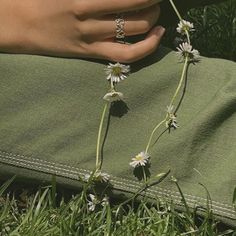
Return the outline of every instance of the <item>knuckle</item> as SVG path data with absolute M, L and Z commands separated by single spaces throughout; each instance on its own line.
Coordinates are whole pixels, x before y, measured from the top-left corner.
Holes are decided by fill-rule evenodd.
M 143 31 L 140 33 L 144 33 L 147 32 L 154 26 L 157 21 L 159 17 L 159 14 L 157 10 L 159 6 L 154 6 L 156 7 L 153 7 L 146 9 L 140 17 L 140 22 L 139 26 L 141 31 Z
M 87 6 L 86 1 L 76 1 L 74 8 L 74 12 L 76 16 L 76 17 L 81 18 L 87 17 L 85 16 L 88 14 L 89 10 Z
M 88 36 L 89 32 L 89 29 L 85 26 L 87 25 L 83 24 L 83 22 L 77 22 L 77 31 L 80 37 L 80 38 L 84 38 L 84 37 Z
M 90 36 L 93 34 L 93 30 L 91 29 L 90 24 L 86 21 L 88 20 L 79 20 L 76 22 L 76 26 L 75 26 L 77 34 L 77 38 L 81 41 L 84 42 L 93 41 L 92 37 Z
M 88 57 L 90 55 L 90 51 L 88 45 L 85 43 L 80 42 L 80 43 L 77 42 L 74 46 L 74 53 L 79 56 L 86 57 Z

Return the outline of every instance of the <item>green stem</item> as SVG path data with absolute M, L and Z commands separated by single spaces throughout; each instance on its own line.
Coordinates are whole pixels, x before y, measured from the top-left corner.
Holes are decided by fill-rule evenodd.
M 153 136 L 158 128 L 165 122 L 166 122 L 166 119 L 167 117 L 158 124 L 157 125 L 153 130 L 150 136 L 147 146 L 145 150 L 145 151 L 147 154 L 150 147 L 151 141 L 152 143 Z
M 114 85 L 112 79 L 110 79 L 111 92 L 114 88 Z
M 180 14 L 173 1 L 171 0 L 169 0 L 176 14 L 180 21 L 182 21 L 183 20 Z
M 190 37 L 188 30 L 185 30 L 185 32 L 187 39 L 188 44 L 192 45 L 191 44 Z
M 182 86 L 183 80 L 184 82 L 185 74 L 186 72 L 189 59 L 189 56 L 186 56 L 182 73 L 181 78 L 179 82 L 178 86 L 171 100 L 170 105 L 171 106 L 172 106 Z M 157 125 L 153 130 L 148 141 L 145 152 L 147 153 L 150 147 L 153 137 L 155 133 L 162 124 L 167 121 L 168 115 L 168 113 L 165 118 L 158 124 Z M 169 0 L 176 14 L 180 21 L 182 21 L 183 20 L 173 1 L 174 0 Z M 190 39 L 189 33 L 188 30 L 185 30 L 185 31 L 187 38 L 188 43 L 191 44 Z M 145 181 L 146 183 L 146 180 Z
M 145 170 L 145 167 L 143 165 L 142 168 L 144 181 L 147 185 L 147 178 Z
M 169 0 L 176 14 L 180 21 L 183 21 L 183 19 L 180 14 L 173 1 L 174 0 Z M 185 33 L 187 37 L 187 41 L 190 45 L 191 43 L 190 38 L 188 30 L 185 30 Z
M 187 67 L 189 58 L 188 59 L 188 55 L 185 59 L 185 61 L 182 73 L 181 78 L 179 82 L 178 86 L 173 97 L 172 98 L 170 105 L 171 106 L 172 106 L 182 86 L 183 80 L 184 80 Z M 159 123 L 157 125 L 153 130 L 150 136 L 145 152 L 147 153 L 149 149 L 154 135 L 158 128 L 165 122 L 166 122 L 168 116 L 167 114 L 164 120 L 163 120 Z
M 189 58 L 188 55 L 185 59 L 184 65 L 180 81 L 179 82 L 179 83 L 174 95 L 171 100 L 170 105 L 171 106 L 173 105 L 174 101 L 176 98 L 178 94 L 180 89 L 182 86 L 183 81 L 185 77 L 185 75 L 187 68 Z
M 108 106 L 108 102 L 107 102 L 104 107 L 100 123 L 99 128 L 97 140 L 96 155 L 96 170 L 100 169 L 101 168 L 99 162 L 100 145 L 101 140 L 101 136 L 103 125 L 106 112 Z

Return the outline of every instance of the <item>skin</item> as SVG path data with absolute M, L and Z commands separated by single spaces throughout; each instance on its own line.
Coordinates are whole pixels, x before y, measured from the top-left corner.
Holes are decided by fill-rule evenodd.
M 104 59 L 126 63 L 134 62 L 150 54 L 157 48 L 164 33 L 165 29 L 161 26 L 153 27 L 156 23 L 160 15 L 159 0 L 49 0 L 23 0 L 19 1 L 15 0 L 0 0 L 0 51 L 10 53 L 19 53 L 45 55 L 65 57 L 88 58 Z M 125 25 L 124 29 L 127 36 L 143 34 L 148 33 L 145 39 L 134 44 L 122 44 L 115 41 L 116 29 L 115 21 L 117 13 L 124 12 Z

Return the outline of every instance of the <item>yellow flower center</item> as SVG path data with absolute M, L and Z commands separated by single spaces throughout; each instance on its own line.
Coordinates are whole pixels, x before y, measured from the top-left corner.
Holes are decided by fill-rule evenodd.
M 121 67 L 114 67 L 113 70 L 113 74 L 117 76 L 121 74 L 122 70 Z
M 113 97 L 113 98 L 118 96 L 118 94 L 114 92 L 115 93 L 112 93 L 111 97 Z
M 144 158 L 140 155 L 138 155 L 134 158 L 138 161 L 144 160 L 142 159 Z
M 190 30 L 189 26 L 185 25 L 183 27 L 183 31 L 189 31 Z

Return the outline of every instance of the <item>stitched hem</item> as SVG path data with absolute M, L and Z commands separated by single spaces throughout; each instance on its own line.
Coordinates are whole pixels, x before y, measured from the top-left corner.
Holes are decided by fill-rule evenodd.
M 92 171 L 84 169 L 74 167 L 68 165 L 42 160 L 37 158 L 27 157 L 23 155 L 18 155 L 11 153 L 0 151 L 0 162 L 18 167 L 27 168 L 27 169 L 55 175 L 74 180 L 81 180 L 79 179 Z M 174 203 L 178 205 L 183 206 L 181 199 L 181 195 L 176 191 L 171 190 L 163 188 L 157 186 L 153 186 L 146 191 L 147 196 L 152 198 L 163 197 L 169 200 L 174 200 Z M 140 189 L 141 185 L 134 181 L 125 179 L 118 177 L 113 176 L 109 174 L 111 177 L 110 181 L 114 189 L 120 190 L 132 193 L 136 192 Z M 233 207 L 233 206 L 215 201 L 212 201 L 212 206 L 213 212 L 217 215 L 236 220 L 236 212 Z M 185 198 L 190 207 L 203 206 L 207 205 L 207 199 L 189 194 L 185 194 Z

